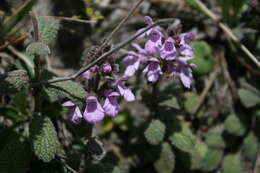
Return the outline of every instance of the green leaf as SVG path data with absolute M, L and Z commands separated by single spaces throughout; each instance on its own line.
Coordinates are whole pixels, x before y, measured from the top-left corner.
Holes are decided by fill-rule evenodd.
M 175 165 L 175 156 L 173 151 L 172 150 L 171 146 L 167 143 L 163 143 L 159 158 L 154 164 L 154 166 L 157 172 L 160 173 L 172 173 L 174 169 Z
M 194 108 L 197 104 L 198 103 L 200 98 L 199 97 L 198 95 L 192 92 L 186 92 L 184 95 L 184 108 L 187 112 L 192 113 L 192 112 Z
M 149 143 L 153 145 L 158 145 L 161 141 L 162 143 L 162 141 L 164 137 L 166 128 L 164 124 L 161 121 L 157 120 L 152 120 L 149 125 L 147 129 L 145 130 L 144 134 L 146 139 Z
M 36 55 L 46 55 L 50 54 L 50 50 L 48 46 L 48 45 L 45 44 L 41 42 L 34 42 L 30 44 L 26 49 L 26 54 L 27 54 L 31 56 Z
M 26 111 L 28 104 L 27 100 L 28 98 L 28 92 L 26 91 L 20 91 L 22 92 L 17 92 L 14 96 L 13 101 L 16 108 L 16 109 L 21 111 L 22 112 L 26 112 Z
M 193 69 L 193 72 L 200 75 L 204 75 L 207 74 L 213 70 L 214 64 L 214 60 L 212 50 L 208 43 L 204 41 L 193 41 L 192 44 L 193 49 L 194 53 L 194 58 L 189 61 L 191 63 L 193 63 L 197 65 L 197 67 Z
M 67 97 L 73 101 L 78 102 L 82 101 L 86 98 L 87 94 L 85 90 L 78 84 L 76 82 L 70 81 L 61 81 L 63 82 L 59 82 L 48 85 L 44 88 L 44 90 L 51 101 L 56 101 L 61 96 Z
M 206 141 L 205 141 L 208 146 L 212 148 L 218 149 L 222 149 L 225 148 L 225 142 L 221 134 L 220 133 L 213 130 L 212 130 L 208 131 L 208 132 L 206 136 Z
M 182 132 L 175 132 L 170 138 L 171 143 L 177 148 L 183 151 L 188 152 L 192 152 L 193 148 L 194 150 L 195 143 L 193 138 L 189 135 Z
M 55 128 L 51 121 L 48 117 L 38 117 L 34 118 L 30 125 L 30 138 L 32 145 L 32 149 L 36 156 L 40 159 L 45 162 L 49 162 L 50 161 L 54 158 L 58 151 L 59 146 L 60 147 Z
M 193 151 L 191 153 L 191 169 L 194 170 L 201 169 L 204 163 L 204 160 L 203 160 L 205 157 L 208 149 L 207 145 L 199 140 L 197 140 Z
M 133 125 L 133 120 L 131 116 L 127 113 L 125 112 L 121 112 L 123 113 L 119 113 L 113 120 L 115 123 L 116 124 L 118 125 L 121 130 L 125 131 L 129 129 L 131 129 L 131 128 Z
M 0 36 L 0 38 L 2 38 L 7 34 L 12 31 L 12 30 L 28 13 L 32 8 L 33 6 L 37 1 L 38 0 L 28 0 L 21 8 L 20 7 L 12 17 L 11 15 L 11 18 L 4 23 L 2 27 L 1 25 Z
M 18 121 L 25 120 L 25 117 L 20 114 L 18 110 L 17 110 L 13 107 L 0 107 L 0 112 L 1 112 L 0 116 L 4 116 L 3 117 L 11 120 L 15 122 Z
M 59 21 L 56 20 L 52 18 L 40 17 L 37 18 L 37 19 L 39 27 L 40 39 L 43 43 L 48 45 L 49 44 L 56 38 L 59 28 Z
M 229 115 L 226 119 L 224 123 L 224 127 L 227 132 L 233 135 L 238 136 L 243 136 L 246 130 L 246 128 L 241 119 L 237 116 L 233 114 Z
M 252 131 L 251 133 L 250 133 L 245 137 L 243 142 L 242 149 L 243 155 L 251 161 L 254 162 L 257 154 L 258 146 L 259 146 L 258 141 L 256 137 Z
M 242 103 L 246 108 L 250 108 L 257 105 L 258 104 L 260 104 L 260 96 L 253 92 L 249 90 L 243 89 L 244 88 L 238 90 L 238 94 L 239 98 Z
M 207 151 L 207 152 L 203 160 L 203 164 L 202 169 L 205 171 L 211 171 L 216 169 L 219 165 L 222 159 L 223 153 L 223 151 L 222 150 L 214 149 L 210 149 L 210 147 Z
M 0 172 L 3 173 L 26 173 L 29 167 L 31 154 L 29 145 L 27 141 L 23 138 L 18 135 L 19 134 L 14 133 L 11 137 L 8 138 L 8 140 L 5 145 L 1 148 L 0 153 Z
M 230 154 L 225 156 L 223 160 L 221 169 L 222 171 L 220 172 L 225 173 L 240 173 L 242 172 L 241 161 L 241 157 L 239 153 L 235 153 L 237 154 Z
M 22 70 L 14 70 L 16 71 L 12 71 L 5 74 L 1 74 L 0 77 L 0 96 L 2 95 L 6 95 L 11 94 L 15 92 L 19 91 L 29 86 L 29 78 L 26 71 Z
M 178 101 L 176 97 L 172 97 L 172 98 L 165 100 L 159 103 L 160 106 L 164 106 L 175 109 L 179 110 L 180 108 L 180 104 L 179 106 Z

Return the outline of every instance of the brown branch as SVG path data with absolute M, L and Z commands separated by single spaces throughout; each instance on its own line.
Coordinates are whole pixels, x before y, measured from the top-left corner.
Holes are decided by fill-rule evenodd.
M 32 23 L 33 24 L 34 34 L 34 38 L 35 42 L 39 41 L 40 40 L 40 36 L 38 22 L 35 14 L 33 13 L 35 12 L 31 12 L 30 14 Z
M 225 56 L 224 58 L 224 54 L 222 51 L 221 56 L 223 56 L 222 59 L 221 64 L 224 75 L 224 77 L 226 80 L 230 88 L 230 90 L 234 99 L 236 100 L 238 98 L 237 94 L 237 90 L 234 82 L 232 79 L 230 74 L 228 70 L 228 66 Z
M 28 35 L 30 34 L 26 34 L 21 36 L 17 38 L 16 38 L 13 40 L 6 41 L 3 45 L 0 45 L 0 50 L 4 49 L 10 45 L 13 45 L 23 41 L 30 36 Z

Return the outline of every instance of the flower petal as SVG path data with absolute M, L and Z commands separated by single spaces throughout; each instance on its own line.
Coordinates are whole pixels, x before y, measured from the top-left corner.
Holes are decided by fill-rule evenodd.
M 122 95 L 126 101 L 131 102 L 135 100 L 135 96 L 134 95 L 130 89 L 122 85 L 118 85 L 118 88 L 120 95 L 121 93 L 121 97 Z

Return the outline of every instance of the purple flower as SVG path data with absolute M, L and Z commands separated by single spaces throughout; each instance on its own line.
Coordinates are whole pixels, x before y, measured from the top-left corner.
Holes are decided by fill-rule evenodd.
M 126 101 L 131 102 L 135 100 L 135 97 L 131 90 L 124 85 L 124 81 L 125 81 L 129 78 L 125 76 L 122 77 L 116 80 L 111 82 L 110 85 L 112 87 L 116 88 L 120 94 L 122 96 L 123 96 Z
M 143 72 L 146 73 L 147 80 L 150 82 L 156 82 L 162 74 L 161 68 L 158 60 L 156 59 L 151 59 L 149 63 L 146 68 L 145 68 Z
M 123 62 L 126 66 L 126 71 L 125 69 L 124 75 L 129 77 L 134 75 L 135 71 L 138 70 L 140 63 L 140 59 L 138 55 L 133 52 L 131 54 L 131 52 L 124 58 Z
M 97 71 L 98 67 L 96 66 L 91 67 L 89 70 L 88 70 L 83 73 L 83 78 L 87 79 L 88 80 L 92 79 L 93 75 L 93 73 Z
M 180 40 L 180 45 L 189 44 L 191 43 L 191 41 L 195 40 L 195 34 L 192 32 L 186 32 L 188 33 L 184 33 L 180 34 L 179 38 Z
M 115 92 L 109 92 L 106 94 L 107 96 L 105 100 L 105 102 L 103 106 L 104 110 L 106 115 L 113 117 L 117 115 L 119 111 L 120 110 L 119 105 L 117 101 L 116 97 L 120 96 L 119 93 Z
M 67 113 L 70 120 L 71 121 L 75 124 L 79 124 L 80 123 L 82 118 L 82 114 L 79 108 L 76 104 L 71 101 L 68 101 L 64 103 L 63 102 L 62 106 L 66 107 L 70 108 L 69 109 L 68 113 Z
M 193 56 L 193 51 L 191 46 L 187 44 L 180 46 L 180 49 L 179 50 L 181 55 L 191 57 Z
M 193 56 L 193 51 L 191 45 L 190 46 L 191 41 L 195 39 L 195 37 L 194 33 L 190 32 L 188 33 L 184 33 L 180 35 L 178 39 L 179 39 L 180 43 L 179 42 L 180 48 L 180 54 L 184 56 L 189 56 L 189 57 Z
M 193 79 L 192 72 L 192 68 L 196 67 L 196 65 L 194 64 L 188 64 L 187 62 L 179 60 L 177 60 L 173 63 L 175 64 L 169 64 L 168 67 L 167 72 L 171 74 L 174 78 L 178 73 L 180 78 L 180 79 L 184 86 L 184 87 L 189 88 L 190 88 Z
M 160 54 L 161 58 L 167 60 L 171 60 L 175 59 L 176 55 L 176 49 L 174 43 L 174 41 L 170 36 L 164 43 L 161 50 L 160 49 Z
M 141 38 L 142 38 L 146 36 L 149 36 L 153 29 L 154 30 L 161 31 L 162 29 L 158 26 L 156 26 L 152 28 L 147 31 L 140 36 L 138 37 Z M 151 17 L 149 16 L 145 16 L 144 19 L 147 24 L 150 25 L 154 23 Z M 137 31 L 140 32 L 141 32 L 145 29 L 143 28 L 142 28 Z
M 104 116 L 104 111 L 100 104 L 95 96 L 89 96 L 86 100 L 87 105 L 83 115 L 84 118 L 87 122 L 95 124 L 101 122 L 103 120 Z
M 150 54 L 151 54 L 155 53 L 159 51 L 162 44 L 162 36 L 161 32 L 156 29 L 152 29 L 149 35 L 149 38 L 145 44 L 145 50 Z
M 103 63 L 102 69 L 104 73 L 110 73 L 112 70 L 112 68 L 110 64 L 106 63 L 104 65 Z
M 91 70 L 88 70 L 83 73 L 83 78 L 87 79 L 85 80 L 90 80 L 92 77 L 92 72 L 89 71 Z

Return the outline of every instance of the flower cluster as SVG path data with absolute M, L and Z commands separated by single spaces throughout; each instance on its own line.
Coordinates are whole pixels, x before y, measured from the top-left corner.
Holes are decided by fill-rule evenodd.
M 143 71 L 145 73 L 146 77 L 149 82 L 157 82 L 164 73 L 166 76 L 174 78 L 179 77 L 181 81 L 186 88 L 190 88 L 192 81 L 192 69 L 196 65 L 188 63 L 188 60 L 192 59 L 193 55 L 193 51 L 191 45 L 190 46 L 191 41 L 195 39 L 195 35 L 193 33 L 189 33 L 175 34 L 166 32 L 163 28 L 157 26 L 152 28 L 139 37 L 141 38 L 148 37 L 148 39 L 145 44 L 143 49 L 139 44 L 131 44 L 137 51 L 130 51 L 123 61 L 126 66 L 126 69 L 124 75 L 129 77 L 134 75 L 135 71 L 137 71 L 142 63 L 145 67 Z M 146 16 L 145 20 L 148 25 L 153 24 L 153 20 L 148 16 Z
M 156 26 L 147 31 L 139 37 L 141 38 L 148 37 L 143 49 L 139 44 L 132 44 L 136 51 L 130 51 L 123 61 L 126 67 L 123 76 L 118 75 L 119 71 L 119 65 L 115 63 L 114 56 L 110 56 L 105 60 L 92 67 L 81 76 L 84 78 L 84 87 L 90 95 L 85 100 L 86 106 L 84 111 L 82 114 L 79 107 L 73 101 L 67 101 L 62 105 L 69 108 L 68 115 L 71 121 L 76 124 L 80 123 L 83 118 L 88 122 L 94 124 L 102 121 L 105 116 L 115 117 L 119 113 L 120 107 L 118 100 L 120 97 L 129 102 L 134 101 L 135 97 L 130 88 L 126 87 L 125 84 L 129 77 L 133 76 L 142 63 L 145 67 L 143 71 L 145 74 L 148 81 L 152 83 L 157 82 L 162 75 L 164 75 L 175 78 L 179 77 L 185 87 L 190 88 L 192 81 L 192 69 L 196 66 L 187 62 L 194 56 L 190 42 L 195 39 L 194 33 L 187 33 L 177 34 L 167 33 L 163 28 Z M 89 63 L 99 57 L 104 53 L 110 50 L 111 47 L 108 45 L 104 47 L 92 47 L 88 52 L 87 56 L 83 65 Z M 148 25 L 153 24 L 153 20 L 148 16 L 146 16 L 145 20 Z
M 119 96 L 123 97 L 126 101 L 130 102 L 135 100 L 135 97 L 130 88 L 126 87 L 125 83 L 129 77 L 123 76 L 118 76 L 119 68 L 118 64 L 114 63 L 114 58 L 115 57 L 111 56 L 104 61 L 94 66 L 84 73 L 81 77 L 85 79 L 85 88 L 90 95 L 86 98 L 86 106 L 82 115 L 80 109 L 73 101 L 67 101 L 62 105 L 69 108 L 68 114 L 69 118 L 72 122 L 76 124 L 80 123 L 83 118 L 88 122 L 94 124 L 101 122 L 105 116 L 115 117 L 120 111 L 120 107 L 118 102 Z M 94 52 L 94 54 L 90 53 L 85 60 L 90 61 L 97 57 L 94 56 L 95 51 L 100 51 L 95 47 L 88 51 L 90 52 Z M 103 52 L 104 53 L 110 49 L 108 49 Z

